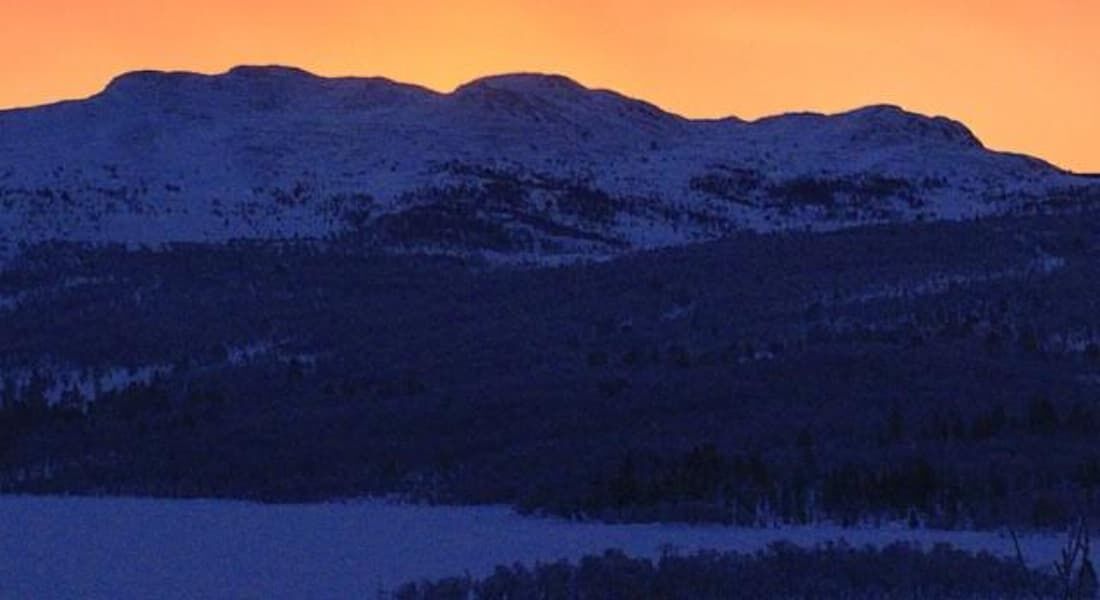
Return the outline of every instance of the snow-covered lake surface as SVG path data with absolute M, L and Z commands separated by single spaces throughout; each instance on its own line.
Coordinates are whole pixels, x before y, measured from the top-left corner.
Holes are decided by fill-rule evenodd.
M 611 525 L 520 517 L 506 507 L 425 507 L 370 501 L 329 504 L 269 506 L 241 502 L 17 497 L 0 497 L 0 598 L 372 598 L 409 580 L 469 574 L 486 575 L 498 564 L 575 558 L 617 547 L 633 555 L 658 556 L 666 543 L 684 552 L 702 549 L 753 551 L 783 538 L 807 546 L 843 538 L 853 545 L 880 544 L 913 539 L 927 546 L 944 540 L 964 549 L 1012 555 L 1012 541 L 1002 533 L 910 530 L 903 527 L 847 529 L 831 526 L 750 529 L 715 526 Z M 1026 558 L 1036 566 L 1048 566 L 1055 558 L 1062 540 L 1056 535 L 1028 535 L 1021 539 Z

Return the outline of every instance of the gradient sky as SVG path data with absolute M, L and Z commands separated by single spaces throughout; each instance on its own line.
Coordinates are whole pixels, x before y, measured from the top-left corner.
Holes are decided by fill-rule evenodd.
M 477 76 L 510 71 L 562 72 L 592 87 L 612 88 L 689 116 L 736 116 L 751 118 L 792 110 L 839 111 L 870 103 L 891 102 L 919 112 L 948 115 L 966 122 L 990 147 L 1032 153 L 1074 170 L 1100 172 L 1100 0 L 684 0 L 662 3 L 639 0 L 81 0 L 0 0 L 0 107 L 22 106 L 91 95 L 119 72 L 147 68 L 220 72 L 235 64 L 291 64 L 325 75 L 381 75 L 446 91 Z

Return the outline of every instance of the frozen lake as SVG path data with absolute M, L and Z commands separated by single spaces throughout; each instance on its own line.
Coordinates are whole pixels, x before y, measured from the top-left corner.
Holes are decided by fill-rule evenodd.
M 633 555 L 656 556 L 667 543 L 684 552 L 701 549 L 753 551 L 782 538 L 805 546 L 843 538 L 855 546 L 913 539 L 927 546 L 943 540 L 964 549 L 1011 555 L 1013 545 L 1006 535 L 994 532 L 952 532 L 912 530 L 902 527 L 851 529 L 827 526 L 752 529 L 715 526 L 637 525 L 607 525 L 521 517 L 505 507 L 424 507 L 372 501 L 327 504 L 270 506 L 228 501 L 181 501 L 101 498 L 0 497 L 0 598 L 319 598 L 373 597 L 408 580 L 456 575 L 487 575 L 497 564 L 575 558 L 617 547 Z M 1062 538 L 1052 535 L 1033 535 L 1022 538 L 1025 554 L 1034 565 L 1049 565 L 1056 557 Z

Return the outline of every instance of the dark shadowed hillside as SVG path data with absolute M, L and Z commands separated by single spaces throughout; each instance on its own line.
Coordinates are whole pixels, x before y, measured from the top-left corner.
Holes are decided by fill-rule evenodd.
M 799 521 L 890 517 L 937 525 L 1060 524 L 1072 513 L 1095 512 L 1100 460 L 1095 444 L 1100 428 L 1100 324 L 1097 311 L 1100 220 L 1086 212 L 1069 217 L 1024 217 L 961 223 L 880 226 L 822 234 L 739 235 L 720 242 L 627 256 L 607 263 L 529 270 L 499 269 L 457 259 L 363 255 L 357 245 L 279 242 L 173 246 L 151 251 L 54 243 L 30 249 L 0 275 L 0 341 L 4 365 L 0 484 L 4 490 L 236 497 L 291 501 L 398 492 L 433 500 L 512 503 L 525 509 L 619 520 Z

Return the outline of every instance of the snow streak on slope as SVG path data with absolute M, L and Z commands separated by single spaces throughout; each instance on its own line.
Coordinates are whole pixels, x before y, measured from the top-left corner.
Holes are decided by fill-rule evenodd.
M 1007 557 L 1013 552 L 1011 540 L 998 533 L 911 530 L 901 527 L 845 529 L 830 526 L 760 529 L 651 525 L 609 525 L 522 518 L 501 507 L 424 507 L 368 502 L 323 505 L 267 506 L 233 502 L 0 497 L 0 563 L 5 566 L 0 596 L 34 598 L 367 598 L 411 580 L 463 575 L 487 576 L 496 565 L 576 558 L 615 547 L 637 556 L 657 557 L 666 544 L 685 552 L 708 549 L 752 552 L 781 539 L 808 546 L 842 538 L 854 545 L 884 545 L 899 540 L 916 541 L 926 546 L 945 541 L 968 551 L 987 550 Z M 1038 568 L 1054 562 L 1062 540 L 1054 535 L 1031 535 L 1021 539 L 1025 556 Z
M 872 222 L 913 219 L 959 219 L 1039 207 L 1054 199 L 1095 199 L 1096 182 L 1072 176 L 1034 158 L 990 152 L 961 124 L 941 117 L 929 118 L 889 106 L 873 106 L 838 115 L 794 114 L 747 122 L 738 120 L 692 121 L 609 91 L 591 90 L 561 76 L 518 74 L 477 79 L 447 95 L 379 78 L 326 79 L 286 67 L 239 67 L 217 77 L 190 73 L 136 72 L 119 77 L 92 99 L 0 113 L 0 243 L 57 239 L 146 243 L 262 238 L 350 236 L 388 250 L 489 254 L 503 260 L 561 261 L 714 238 L 735 229 L 833 228 Z

